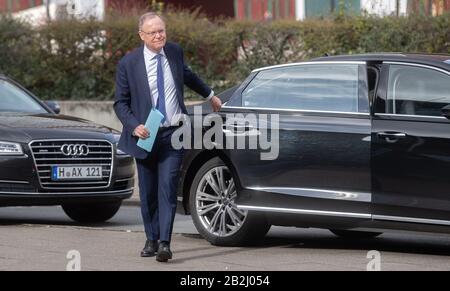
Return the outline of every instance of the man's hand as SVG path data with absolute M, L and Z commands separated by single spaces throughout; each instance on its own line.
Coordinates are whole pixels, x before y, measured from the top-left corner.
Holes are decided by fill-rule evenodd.
M 150 133 L 146 127 L 142 124 L 135 128 L 133 135 L 138 137 L 142 139 L 147 139 L 149 137 Z
M 217 96 L 213 96 L 210 101 L 214 112 L 218 112 L 221 108 L 222 107 L 222 103 L 220 99 Z

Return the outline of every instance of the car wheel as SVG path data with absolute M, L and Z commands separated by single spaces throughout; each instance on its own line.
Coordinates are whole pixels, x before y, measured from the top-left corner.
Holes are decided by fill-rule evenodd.
M 358 231 L 344 230 L 330 229 L 331 232 L 336 235 L 343 238 L 358 239 L 365 239 L 374 238 L 382 234 L 383 233 L 377 232 L 368 232 Z
M 190 191 L 190 209 L 194 224 L 200 234 L 209 242 L 214 245 L 229 246 L 235 246 L 246 245 L 264 237 L 270 227 L 265 218 L 261 213 L 243 210 L 238 208 L 235 203 L 237 195 L 237 188 L 232 173 L 223 161 L 218 158 L 213 158 L 204 164 L 198 171 L 193 181 Z
M 115 202 L 92 203 L 68 204 L 62 205 L 64 212 L 72 219 L 78 222 L 85 223 L 95 223 L 107 221 L 115 215 L 119 209 L 121 205 L 122 201 L 113 201 Z

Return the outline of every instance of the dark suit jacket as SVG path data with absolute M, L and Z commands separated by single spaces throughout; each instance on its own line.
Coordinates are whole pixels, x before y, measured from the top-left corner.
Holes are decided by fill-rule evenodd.
M 146 151 L 137 146 L 138 138 L 132 135 L 135 128 L 141 124 L 144 124 L 152 107 L 151 94 L 144 58 L 143 46 L 136 49 L 122 58 L 119 63 L 116 76 L 116 88 L 114 108 L 116 114 L 123 125 L 123 130 L 118 147 L 123 151 L 139 159 L 144 159 L 149 155 Z M 187 114 L 186 108 L 184 102 L 184 84 L 205 98 L 211 94 L 211 89 L 195 74 L 188 68 L 184 62 L 184 57 L 182 48 L 176 44 L 168 42 L 164 48 L 174 80 L 179 104 L 183 113 Z

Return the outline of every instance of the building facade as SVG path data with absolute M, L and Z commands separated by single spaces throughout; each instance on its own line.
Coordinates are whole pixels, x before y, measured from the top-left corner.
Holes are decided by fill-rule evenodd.
M 35 7 L 43 5 L 44 1 L 45 0 L 0 0 L 0 11 L 5 12 L 16 12 Z
M 228 17 L 240 20 L 266 21 L 278 19 L 295 19 L 300 20 L 317 17 L 326 17 L 338 12 L 343 12 L 347 14 L 359 15 L 365 13 L 382 16 L 391 15 L 403 16 L 413 13 L 420 13 L 433 16 L 440 15 L 450 10 L 450 0 L 219 0 L 157 0 L 157 2 L 163 3 L 164 7 L 172 7 L 192 10 L 198 8 L 209 17 Z M 15 16 L 29 18 L 32 22 L 37 24 L 49 18 L 54 19 L 60 15 L 69 14 L 80 18 L 87 17 L 94 17 L 98 19 L 103 19 L 108 10 L 124 11 L 136 8 L 143 8 L 147 7 L 149 0 L 0 0 L 0 12 L 10 12 Z M 49 7 L 45 4 L 49 1 Z
M 426 15 L 431 15 L 435 16 L 440 15 L 446 12 L 450 11 L 450 0 L 412 0 L 408 1 L 408 12 L 411 13 L 422 13 Z
M 287 18 L 302 20 L 307 18 L 322 17 L 326 17 L 338 12 L 343 12 L 347 14 L 358 15 L 365 13 L 381 16 L 393 15 L 400 16 L 416 13 L 422 13 L 428 15 L 440 15 L 450 10 L 450 0 L 234 0 L 235 13 L 235 17 L 240 20 L 246 19 L 259 21 L 264 20 Z
M 294 0 L 235 0 L 234 3 L 235 14 L 235 18 L 239 20 L 245 20 L 243 19 L 259 21 L 278 19 L 296 19 L 296 6 L 298 1 Z

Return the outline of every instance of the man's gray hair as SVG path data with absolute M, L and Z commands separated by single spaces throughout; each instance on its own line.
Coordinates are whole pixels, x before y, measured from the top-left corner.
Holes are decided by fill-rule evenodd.
M 140 16 L 139 23 L 139 30 L 141 31 L 143 26 L 147 20 L 148 20 L 159 17 L 165 24 L 165 19 L 160 15 L 155 12 L 148 12 Z

